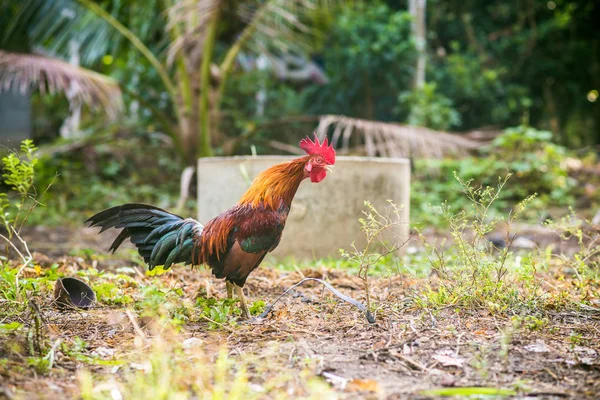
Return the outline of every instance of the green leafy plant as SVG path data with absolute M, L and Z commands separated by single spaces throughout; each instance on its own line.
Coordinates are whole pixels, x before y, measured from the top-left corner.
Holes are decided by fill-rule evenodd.
M 15 153 L 11 153 L 1 159 L 0 167 L 2 171 L 2 177 L 4 184 L 8 186 L 17 195 L 9 197 L 7 193 L 0 193 L 0 220 L 7 232 L 8 238 L 12 240 L 13 234 L 18 234 L 22 226 L 28 215 L 36 205 L 34 187 L 35 168 L 38 160 L 34 153 L 37 149 L 31 140 L 26 140 L 22 142 L 20 149 L 23 157 Z
M 576 195 L 581 191 L 580 186 L 574 178 L 570 177 L 566 162 L 569 155 L 567 149 L 550 142 L 551 132 L 537 130 L 526 125 L 507 129 L 484 150 L 484 157 L 467 157 L 459 159 L 427 160 L 417 160 L 415 164 L 415 179 L 411 179 L 411 220 L 418 225 L 448 227 L 448 220 L 433 209 L 444 201 L 451 212 L 455 212 L 470 207 L 471 200 L 463 194 L 459 180 L 443 178 L 455 173 L 463 179 L 479 186 L 491 186 L 496 184 L 495 177 L 513 174 L 511 180 L 504 185 L 501 195 L 489 206 L 488 214 L 498 216 L 506 214 L 512 205 L 524 200 L 532 193 L 537 193 L 536 198 L 531 200 L 522 217 L 532 220 L 538 220 L 547 215 L 548 209 L 554 206 L 565 206 L 574 204 Z
M 333 22 L 326 51 L 323 55 L 323 61 L 330 82 L 324 86 L 312 86 L 307 88 L 307 109 L 316 114 L 337 114 L 372 120 L 388 121 L 394 118 L 391 111 L 397 103 L 398 93 L 411 86 L 414 61 L 417 55 L 411 33 L 411 15 L 407 12 L 394 10 L 383 1 L 355 2 L 342 8 Z
M 21 238 L 20 233 L 22 226 L 53 182 L 50 183 L 42 194 L 38 197 L 34 184 L 38 159 L 35 154 L 36 148 L 31 140 L 24 140 L 21 145 L 21 156 L 11 153 L 1 159 L 0 168 L 2 172 L 3 183 L 9 187 L 13 193 L 0 193 L 0 220 L 3 227 L 6 231 L 6 235 L 0 233 L 0 239 L 4 240 L 6 244 L 5 251 L 8 260 L 12 248 L 23 262 L 14 277 L 15 286 L 11 289 L 2 289 L 14 294 L 16 302 L 22 301 L 24 294 L 20 287 L 19 279 L 22 271 L 33 262 L 33 258 L 25 241 Z M 19 246 L 15 243 L 15 239 L 19 242 Z
M 206 298 L 198 297 L 195 305 L 201 309 L 201 317 L 209 322 L 209 329 L 219 329 L 230 324 L 229 318 L 240 313 L 239 308 L 234 306 L 238 300 L 225 298 L 227 299 Z
M 401 92 L 398 98 L 399 105 L 395 109 L 397 113 L 401 115 L 408 110 L 406 121 L 409 125 L 423 126 L 438 130 L 446 130 L 460 127 L 461 122 L 460 115 L 450 99 L 439 93 L 436 83 L 426 83 L 423 87 L 411 92 Z

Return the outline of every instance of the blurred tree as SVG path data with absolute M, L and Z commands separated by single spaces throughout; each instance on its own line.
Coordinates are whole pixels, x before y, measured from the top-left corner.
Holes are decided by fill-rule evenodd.
M 308 89 L 306 109 L 318 114 L 338 114 L 374 120 L 389 121 L 397 119 L 392 111 L 397 103 L 398 93 L 411 87 L 417 55 L 411 35 L 411 17 L 407 11 L 393 11 L 382 2 L 360 3 L 344 7 L 337 15 L 332 27 L 329 40 L 326 42 L 322 57 L 329 82 L 325 87 L 313 87 Z
M 593 0 L 568 0 L 507 2 L 498 0 L 486 2 L 431 0 L 428 15 L 430 54 L 427 77 L 438 83 L 439 92 L 453 100 L 463 122 L 462 128 L 469 129 L 488 125 L 511 126 L 524 122 L 551 130 L 557 135 L 555 139 L 568 146 L 584 146 L 600 142 L 600 102 L 596 101 L 593 90 L 600 88 L 600 39 L 596 26 L 600 18 L 600 4 Z
M 415 89 L 418 90 L 422 89 L 425 83 L 425 77 L 426 55 L 427 50 L 426 45 L 426 0 L 408 0 L 408 6 L 412 19 L 412 32 L 418 54 L 414 84 Z
M 336 15 L 322 58 L 330 82 L 327 86 L 308 88 L 307 109 L 320 114 L 326 113 L 341 114 L 352 117 L 423 124 L 430 127 L 469 130 L 492 126 L 501 128 L 525 123 L 552 131 L 557 141 L 572 147 L 582 147 L 600 143 L 600 37 L 595 26 L 600 17 L 600 2 L 589 0 L 569 0 L 504 2 L 499 0 L 489 2 L 432 0 L 427 1 L 427 82 L 435 85 L 434 94 L 428 89 L 414 89 L 411 83 L 415 78 L 415 52 L 410 27 L 410 18 L 405 12 L 413 0 L 403 2 L 379 0 L 346 7 Z
M 128 60 L 120 66 L 133 67 L 130 62 L 142 60 L 151 67 L 162 85 L 160 89 L 147 83 L 138 93 L 129 89 L 127 80 L 123 80 L 125 91 L 153 114 L 157 123 L 171 136 L 185 165 L 194 165 L 196 158 L 211 155 L 213 151 L 212 140 L 215 135 L 223 93 L 236 58 L 242 48 L 257 52 L 276 51 L 301 53 L 310 47 L 309 35 L 320 6 L 329 2 L 318 0 L 261 0 L 241 2 L 236 0 L 200 0 L 196 1 L 174 0 L 145 2 L 108 0 L 96 2 L 89 0 L 8 0 L 8 7 L 13 10 L 14 19 L 5 23 L 1 28 L 5 34 L 5 43 L 17 40 L 17 32 L 27 31 L 31 40 L 64 57 L 68 52 L 68 45 L 74 40 L 80 44 L 82 65 L 91 65 L 101 56 L 103 64 L 111 64 L 121 48 L 135 49 L 139 55 L 134 57 L 127 53 Z M 18 77 L 21 85 L 41 83 L 34 77 L 20 72 L 8 63 L 0 64 L 0 78 L 6 83 Z M 40 58 L 36 58 L 40 71 L 46 66 Z M 10 53 L 10 60 L 17 61 L 21 55 Z M 38 77 L 47 77 L 50 83 L 49 71 L 43 71 Z M 127 79 L 128 72 L 115 74 L 122 79 Z M 145 75 L 139 74 L 136 79 L 146 79 Z M 67 90 L 69 85 L 65 82 L 61 89 Z M 159 107 L 168 99 L 168 107 Z M 144 91 L 151 92 L 149 99 Z M 74 68 L 72 77 L 77 76 Z
M 438 92 L 436 83 L 425 83 L 422 87 L 414 90 L 400 93 L 399 100 L 399 104 L 396 110 L 400 113 L 408 113 L 407 119 L 407 123 L 411 125 L 428 127 L 433 129 L 445 131 L 454 128 L 459 127 L 461 123 L 460 115 L 453 106 L 453 102 L 448 98 Z

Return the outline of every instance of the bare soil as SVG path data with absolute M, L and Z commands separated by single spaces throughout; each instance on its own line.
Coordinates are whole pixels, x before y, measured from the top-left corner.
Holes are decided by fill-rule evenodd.
M 215 357 L 219 345 L 226 343 L 232 357 L 267 357 L 273 369 L 294 369 L 302 359 L 318 360 L 314 373 L 330 383 L 342 399 L 411 399 L 432 398 L 419 393 L 423 389 L 479 386 L 515 389 L 520 393 L 514 398 L 559 399 L 598 398 L 600 391 L 600 313 L 596 310 L 558 311 L 548 310 L 544 316 L 548 322 L 536 329 L 515 328 L 510 318 L 491 314 L 484 310 L 466 310 L 450 307 L 432 312 L 415 307 L 411 300 L 412 288 L 423 283 L 411 278 L 397 276 L 372 279 L 372 294 L 377 306 L 375 324 L 369 324 L 359 310 L 337 300 L 320 285 L 308 283 L 296 290 L 296 296 L 288 296 L 276 305 L 272 314 L 260 322 L 241 324 L 235 328 L 209 329 L 209 321 L 201 320 L 183 325 L 182 337 L 199 339 L 210 357 Z M 100 305 L 89 311 L 59 311 L 49 305 L 49 300 L 39 305 L 45 326 L 45 333 L 52 339 L 78 336 L 87 342 L 90 354 L 115 349 L 106 359 L 126 354 L 132 349 L 138 333 L 134 321 L 139 321 L 140 329 L 148 335 L 152 334 L 143 318 L 137 315 L 130 319 L 125 308 Z M 77 398 L 79 391 L 75 373 L 82 368 L 92 369 L 97 374 L 111 374 L 112 366 L 90 365 L 63 354 L 57 357 L 54 368 L 48 374 L 37 374 L 32 368 L 17 368 L 23 365 L 23 357 L 9 350 L 16 338 L 0 335 L 0 358 L 6 357 L 8 361 L 0 366 L 0 398 Z M 38 255 L 40 265 L 58 262 L 66 273 L 88 266 L 91 261 L 81 257 L 65 255 L 73 248 L 107 249 L 111 239 L 91 229 L 67 230 L 38 228 L 27 231 L 25 235 L 33 250 L 45 255 Z M 306 276 L 324 278 L 345 294 L 364 302 L 364 293 L 360 279 L 343 271 L 321 268 L 288 272 L 273 269 L 266 263 L 248 279 L 246 289 L 249 300 L 263 299 L 269 305 L 281 292 Z M 194 299 L 197 295 L 221 297 L 225 295 L 225 284 L 211 277 L 208 271 L 177 267 L 161 277 L 169 286 L 183 290 L 183 297 Z M 95 263 L 97 268 L 111 270 L 132 264 L 124 254 L 125 259 L 113 258 Z M 136 272 L 132 277 L 141 282 L 150 278 Z M 548 285 L 565 285 L 558 277 Z

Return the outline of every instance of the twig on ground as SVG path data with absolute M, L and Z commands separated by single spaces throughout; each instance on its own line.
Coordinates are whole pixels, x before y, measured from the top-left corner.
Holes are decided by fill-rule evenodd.
M 135 318 L 132 313 L 128 308 L 125 312 L 129 319 L 135 331 L 142 339 L 146 340 L 147 338 L 145 334 L 141 329 Z
M 304 278 L 299 282 L 286 290 L 270 305 L 266 308 L 264 312 L 259 316 L 260 319 L 264 318 L 270 313 L 277 302 L 285 295 L 291 291 L 298 286 L 302 284 L 307 281 L 315 281 L 321 283 L 331 292 L 339 298 L 344 301 L 355 306 L 360 310 L 366 313 L 366 317 L 369 323 L 375 323 L 375 318 L 367 308 L 361 303 L 357 301 L 350 297 L 343 294 L 337 290 L 330 284 L 321 279 L 313 278 Z
M 17 296 L 19 296 L 19 278 L 22 272 L 31 262 L 33 258 L 29 250 L 26 242 L 22 239 L 17 231 L 11 226 L 12 231 L 13 231 L 15 236 L 23 245 L 27 255 L 27 258 L 23 254 L 13 242 L 7 237 L 1 234 L 0 233 L 0 238 L 6 241 L 17 253 L 23 261 L 23 263 L 20 268 L 16 275 L 15 280 L 15 287 Z

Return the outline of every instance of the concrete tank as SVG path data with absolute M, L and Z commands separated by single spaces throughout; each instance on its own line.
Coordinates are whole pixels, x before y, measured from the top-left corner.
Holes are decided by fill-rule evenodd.
M 410 166 L 408 159 L 353 157 L 337 156 L 334 171 L 316 185 L 308 180 L 303 181 L 294 199 L 281 242 L 272 255 L 279 259 L 289 256 L 299 259 L 311 259 L 331 256 L 339 257 L 339 248 L 349 249 L 352 242 L 360 246 L 365 242 L 358 219 L 363 217 L 364 201 L 368 200 L 382 213 L 388 209 L 388 198 L 403 209 L 399 212 L 403 223 L 394 228 L 394 236 L 405 239 L 409 237 Z M 271 166 L 295 158 L 283 156 L 204 157 L 198 161 L 198 221 L 204 223 L 237 203 L 256 175 Z

